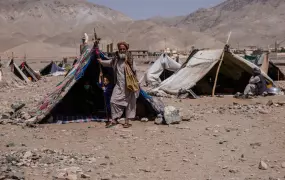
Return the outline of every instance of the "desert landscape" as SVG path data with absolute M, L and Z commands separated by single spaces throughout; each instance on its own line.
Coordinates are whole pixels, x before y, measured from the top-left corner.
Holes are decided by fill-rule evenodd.
M 151 52 L 159 52 L 168 48 L 189 52 L 193 46 L 199 49 L 223 49 L 229 32 L 233 32 L 229 42 L 230 47 L 243 49 L 250 45 L 262 48 L 274 47 L 274 42 L 283 42 L 285 1 L 281 0 L 228 0 L 211 8 L 198 10 L 188 15 L 169 18 L 157 17 L 144 20 L 134 20 L 118 11 L 82 0 L 0 0 L 0 52 L 3 75 L 0 87 L 0 180 L 13 179 L 24 180 L 75 180 L 79 179 L 110 180 L 117 179 L 134 180 L 171 180 L 175 179 L 200 180 L 285 180 L 285 145 L 284 136 L 285 97 L 283 92 L 274 96 L 258 97 L 247 99 L 239 99 L 227 94 L 220 94 L 216 96 L 201 95 L 197 98 L 178 98 L 175 94 L 164 97 L 153 97 L 161 100 L 166 107 L 175 107 L 175 112 L 179 112 L 179 120 L 171 123 L 157 123 L 157 119 L 141 118 L 132 121 L 132 127 L 127 129 L 119 125 L 107 129 L 104 122 L 68 123 L 64 124 L 54 123 L 35 123 L 34 112 L 38 112 L 41 103 L 66 82 L 76 83 L 79 79 L 72 73 L 84 68 L 85 56 L 91 59 L 88 55 L 79 56 L 79 47 L 83 34 L 87 33 L 90 41 L 88 46 L 92 47 L 93 29 L 96 28 L 97 34 L 101 39 L 99 47 L 103 52 L 106 44 L 123 40 L 129 43 L 131 50 L 147 50 Z M 61 61 L 63 57 L 78 57 L 79 62 L 67 76 L 43 75 L 37 81 L 32 82 L 13 73 L 8 63 L 13 58 L 16 65 L 20 65 L 24 59 L 35 74 L 42 74 L 42 70 L 53 61 Z M 152 64 L 143 58 L 136 59 L 138 80 L 143 77 Z M 273 83 L 284 92 L 284 81 L 278 81 Z M 181 58 L 179 64 L 187 63 L 187 58 Z M 73 59 L 69 58 L 67 63 L 72 67 Z M 149 93 L 149 87 L 141 86 L 145 90 Z M 250 67 L 257 66 L 250 63 Z M 120 123 L 125 122 L 120 118 Z M 80 92 L 77 96 L 83 96 Z

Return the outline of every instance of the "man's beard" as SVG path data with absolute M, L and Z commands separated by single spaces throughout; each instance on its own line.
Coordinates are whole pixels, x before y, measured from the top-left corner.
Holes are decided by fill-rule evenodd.
M 119 53 L 119 58 L 123 60 L 127 59 L 126 58 L 126 54 L 124 53 Z

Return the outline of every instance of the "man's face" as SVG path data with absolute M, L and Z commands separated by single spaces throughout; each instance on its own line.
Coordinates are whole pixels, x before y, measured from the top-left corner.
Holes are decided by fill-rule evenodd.
M 119 48 L 119 53 L 126 53 L 127 50 L 125 46 L 124 45 L 120 45 Z

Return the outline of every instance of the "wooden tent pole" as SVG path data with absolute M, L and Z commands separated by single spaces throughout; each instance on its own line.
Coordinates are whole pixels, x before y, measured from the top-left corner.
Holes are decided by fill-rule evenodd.
M 218 78 L 219 72 L 220 72 L 220 68 L 222 64 L 225 52 L 225 48 L 224 48 L 222 53 L 218 68 L 217 69 L 216 75 L 215 78 L 214 85 L 212 91 L 212 97 L 216 96 L 215 95 L 215 91 Z M 228 38 L 226 44 L 227 45 L 228 45 L 231 34 L 231 31 L 228 36 Z

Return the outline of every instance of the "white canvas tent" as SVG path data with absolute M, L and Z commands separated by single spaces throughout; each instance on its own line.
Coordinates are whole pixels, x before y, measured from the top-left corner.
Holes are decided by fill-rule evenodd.
M 170 76 L 175 72 L 180 69 L 181 65 L 167 55 L 166 54 L 162 54 L 147 71 L 143 79 L 147 85 L 153 86 L 157 87 L 161 82 L 162 81 L 166 79 Z M 142 80 L 141 83 L 143 82 Z
M 161 83 L 159 87 L 155 88 L 150 91 L 152 94 L 163 95 L 169 94 L 176 95 L 178 94 L 180 90 L 187 90 L 192 89 L 195 93 L 200 94 L 211 94 L 212 89 L 218 64 L 222 54 L 223 49 L 218 50 L 204 50 L 198 51 L 183 64 L 181 69 L 173 75 Z M 226 94 L 228 93 L 233 94 L 236 92 L 243 92 L 243 90 L 247 84 L 252 73 L 253 68 L 257 67 L 256 65 L 229 51 L 226 51 L 224 57 L 222 65 L 220 70 L 218 82 L 216 92 Z M 262 72 L 262 74 L 266 79 L 267 83 L 274 85 L 273 81 L 268 76 L 266 73 Z

